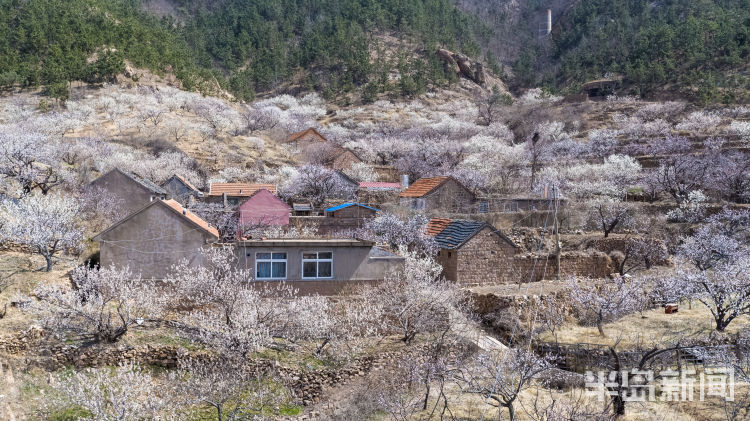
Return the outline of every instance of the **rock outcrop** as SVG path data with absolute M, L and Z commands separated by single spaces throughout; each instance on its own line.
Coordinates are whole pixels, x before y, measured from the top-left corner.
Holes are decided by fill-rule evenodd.
M 485 75 L 482 64 L 476 61 L 472 61 L 469 57 L 441 48 L 439 48 L 436 53 L 441 60 L 442 60 L 449 71 L 453 71 L 460 76 L 462 76 L 480 85 L 485 85 Z

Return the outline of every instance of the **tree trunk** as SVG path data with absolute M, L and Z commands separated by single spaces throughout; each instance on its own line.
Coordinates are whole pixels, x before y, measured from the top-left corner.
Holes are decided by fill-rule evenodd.
M 46 255 L 45 253 L 44 257 L 46 262 L 46 267 L 45 271 L 48 272 L 50 272 L 52 268 L 52 256 L 50 255 Z
M 507 406 L 509 417 L 509 421 L 514 421 L 515 419 L 515 415 L 513 403 L 511 403 L 507 405 Z
M 425 385 L 426 387 L 426 391 L 422 409 L 425 410 L 426 410 L 428 406 L 428 402 L 430 393 L 430 388 L 429 381 L 427 381 Z
M 614 413 L 618 416 L 624 416 L 625 414 L 625 402 L 620 394 L 619 394 L 612 396 L 612 400 Z

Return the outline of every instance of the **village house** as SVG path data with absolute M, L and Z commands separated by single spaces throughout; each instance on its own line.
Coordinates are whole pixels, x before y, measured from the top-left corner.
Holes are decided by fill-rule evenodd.
M 303 150 L 311 144 L 327 142 L 327 139 L 314 128 L 309 128 L 292 134 L 283 142 L 289 145 L 296 150 Z
M 207 244 L 217 241 L 219 237 L 218 230 L 196 215 L 182 207 L 176 200 L 156 200 L 117 222 L 93 238 L 100 243 L 100 263 L 102 267 L 114 266 L 120 268 L 129 268 L 137 275 L 147 278 L 162 279 L 169 274 L 171 266 L 185 260 L 194 265 L 202 264 L 201 249 Z
M 280 226 L 289 225 L 290 207 L 284 202 L 268 190 L 264 188 L 258 190 L 245 200 L 238 208 L 238 215 L 240 227 L 267 225 L 276 225 Z
M 466 285 L 477 285 L 502 283 L 512 281 L 516 272 L 515 265 L 515 257 L 519 250 L 517 245 L 491 225 L 484 222 L 465 220 L 454 220 L 442 218 L 433 218 L 428 224 L 426 230 L 427 234 L 433 237 L 440 248 L 437 259 L 443 268 L 443 275 L 446 279 Z
M 404 258 L 375 247 L 373 242 L 355 239 L 255 239 L 237 242 L 237 250 L 240 266 L 252 270 L 256 281 L 284 281 L 298 289 L 300 294 L 311 294 L 332 295 L 337 294 L 348 288 L 353 288 L 363 284 L 381 281 L 388 275 L 403 270 Z
M 99 191 L 110 195 L 116 199 L 121 210 L 120 215 L 127 215 L 143 207 L 153 201 L 167 198 L 168 194 L 163 188 L 148 180 L 139 177 L 131 173 L 125 172 L 115 168 L 97 178 L 89 184 L 88 188 L 94 191 Z
M 181 176 L 175 174 L 160 185 L 166 191 L 170 198 L 174 199 L 183 205 L 187 206 L 194 201 L 203 197 L 203 193 L 191 183 Z
M 468 189 L 452 177 L 448 176 L 438 176 L 440 177 L 420 178 L 399 194 L 400 202 L 401 206 L 414 210 L 424 211 L 433 210 L 441 210 L 447 212 L 465 212 L 470 211 L 475 200 L 475 195 Z
M 401 183 L 389 182 L 360 182 L 357 194 L 358 200 L 363 203 L 372 204 L 377 206 L 387 202 L 396 202 L 398 198 L 398 195 L 402 188 Z
M 276 186 L 272 184 L 242 183 L 211 183 L 208 195 L 203 199 L 209 203 L 220 203 L 227 207 L 235 207 L 254 194 L 260 189 L 264 189 L 276 195 Z

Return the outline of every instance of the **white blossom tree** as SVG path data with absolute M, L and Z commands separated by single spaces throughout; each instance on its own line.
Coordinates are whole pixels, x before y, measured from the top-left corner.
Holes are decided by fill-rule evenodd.
M 456 382 L 463 393 L 477 394 L 482 396 L 486 399 L 486 403 L 498 408 L 498 419 L 503 419 L 501 408 L 505 408 L 508 412 L 508 419 L 512 421 L 516 420 L 516 405 L 519 395 L 528 388 L 546 371 L 551 367 L 550 363 L 535 355 L 533 351 L 523 348 L 492 352 L 481 352 L 477 354 L 457 371 Z
M 383 331 L 399 333 L 403 342 L 410 344 L 418 334 L 439 331 L 450 325 L 453 313 L 459 311 L 468 300 L 466 296 L 456 284 L 441 277 L 442 267 L 431 258 L 419 257 L 414 253 L 407 253 L 404 272 L 387 276 L 384 281 L 374 286 L 364 288 L 361 292 L 365 300 L 376 303 L 382 315 L 379 319 Z
M 586 278 L 572 277 L 567 281 L 568 292 L 572 301 L 579 311 L 579 318 L 582 322 L 594 324 L 597 328 L 601 336 L 606 336 L 603 327 L 604 323 L 615 320 L 623 316 L 641 309 L 644 304 L 643 299 L 643 285 L 638 280 L 623 278 L 608 280 L 596 281 Z
M 45 271 L 51 271 L 53 266 L 53 259 L 60 251 L 76 252 L 80 249 L 83 237 L 83 229 L 78 219 L 80 210 L 80 205 L 75 199 L 61 195 L 31 195 L 18 199 L 6 199 L 0 206 L 0 239 L 5 242 L 10 242 L 28 247 L 33 253 L 41 255 L 46 261 Z
M 131 329 L 149 321 L 158 320 L 163 313 L 165 302 L 154 281 L 145 280 L 125 269 L 105 268 L 101 269 L 82 267 L 75 268 L 72 274 L 74 288 L 57 285 L 42 285 L 35 290 L 34 294 L 40 301 L 40 307 L 43 311 L 44 323 L 56 334 L 64 337 L 70 333 L 86 343 L 117 342 Z
M 115 368 L 86 369 L 74 372 L 70 375 L 64 374 L 60 376 L 54 389 L 62 395 L 58 400 L 58 406 L 66 406 L 75 405 L 87 411 L 94 420 L 117 421 L 136 419 L 152 419 L 168 414 L 173 408 L 173 401 L 168 389 L 163 385 L 159 385 L 152 376 L 143 369 L 135 365 L 122 364 Z

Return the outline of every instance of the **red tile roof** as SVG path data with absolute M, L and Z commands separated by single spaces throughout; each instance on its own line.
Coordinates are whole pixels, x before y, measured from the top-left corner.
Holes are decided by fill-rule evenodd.
M 443 218 L 432 218 L 428 223 L 426 227 L 426 234 L 430 236 L 436 236 L 446 228 L 452 221 L 451 219 Z
M 313 128 L 309 128 L 302 131 L 291 134 L 286 141 L 286 142 L 290 142 L 295 141 L 304 136 L 310 133 L 312 133 L 319 137 L 321 142 L 324 142 L 328 140 L 315 129 Z
M 240 197 L 248 197 L 252 195 L 257 191 L 261 189 L 265 189 L 276 195 L 276 186 L 273 184 L 263 184 L 241 183 L 211 183 L 210 187 L 209 196 L 220 196 L 225 193 L 229 196 Z
M 204 220 L 188 210 L 184 208 L 175 200 L 170 199 L 168 200 L 162 200 L 162 202 L 177 212 L 181 214 L 186 218 L 207 232 L 219 238 L 219 234 L 217 229 L 209 224 Z
M 397 189 L 395 190 L 401 189 L 401 183 L 381 182 L 360 182 L 359 185 L 360 188 L 371 189 Z
M 417 180 L 405 190 L 400 193 L 399 197 L 412 197 L 417 198 L 422 197 L 431 192 L 452 177 L 440 176 L 439 177 L 421 178 Z

